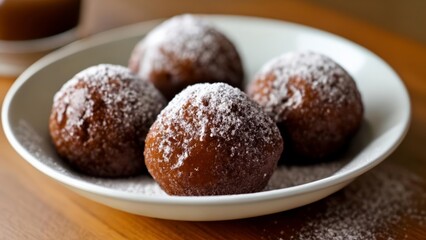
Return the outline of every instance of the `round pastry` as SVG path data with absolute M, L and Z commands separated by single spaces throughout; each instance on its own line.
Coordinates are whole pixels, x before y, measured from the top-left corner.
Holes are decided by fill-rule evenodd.
M 278 129 L 272 119 L 264 113 L 256 103 L 251 100 L 240 90 L 223 83 L 208 84 L 207 83 L 190 86 L 176 96 L 160 114 L 147 135 L 145 149 L 145 162 L 148 170 L 164 191 L 172 195 L 221 195 L 247 193 L 261 191 L 266 185 L 276 167 L 283 148 L 283 142 Z
M 207 82 L 211 83 L 216 82 L 224 82 L 241 89 L 244 77 L 242 62 L 236 49 L 229 39 L 203 19 L 189 15 L 180 15 L 167 20 L 152 31 L 135 47 L 129 62 L 129 68 L 143 79 L 152 82 L 169 101 L 173 97 L 187 86 L 197 83 Z
M 247 91 L 250 98 L 259 103 L 263 108 L 276 122 L 285 140 L 288 151 L 295 161 L 316 160 L 327 158 L 339 152 L 354 135 L 360 127 L 363 116 L 363 107 L 360 94 L 352 77 L 340 66 L 330 58 L 314 52 L 301 52 L 289 53 L 272 60 L 263 67 L 250 84 Z
M 144 141 L 149 128 L 165 104 L 165 98 L 150 83 L 142 81 L 125 67 L 113 65 L 101 64 L 81 71 L 65 84 L 55 96 L 49 123 L 50 133 L 58 154 L 65 159 L 74 167 L 82 172 L 93 176 L 104 177 L 121 177 L 133 175 L 141 172 L 144 168 L 143 152 L 144 148 Z

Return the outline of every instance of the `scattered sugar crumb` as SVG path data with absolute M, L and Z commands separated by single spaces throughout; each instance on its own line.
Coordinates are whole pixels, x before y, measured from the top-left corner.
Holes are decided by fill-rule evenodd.
M 273 218 L 269 221 L 274 224 L 263 234 L 263 239 L 280 239 L 283 232 L 286 231 L 286 239 L 314 240 L 319 239 L 372 239 L 410 239 L 410 233 L 408 229 L 401 226 L 410 226 L 420 228 L 426 228 L 426 184 L 424 179 L 401 167 L 388 163 L 382 164 L 359 178 L 347 187 L 329 197 L 309 205 L 300 208 L 263 218 Z M 271 225 L 266 222 L 266 226 Z

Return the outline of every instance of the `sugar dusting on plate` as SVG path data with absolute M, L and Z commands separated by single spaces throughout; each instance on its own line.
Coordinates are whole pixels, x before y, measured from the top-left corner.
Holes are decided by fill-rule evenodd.
M 59 158 L 54 158 L 50 156 L 55 155 L 53 145 L 43 142 L 48 136 L 43 137 L 39 134 L 24 120 L 20 120 L 16 130 L 16 135 L 24 146 L 33 155 L 42 163 L 59 172 L 67 176 L 94 184 L 100 186 L 125 192 L 138 193 L 150 196 L 156 196 L 169 197 L 149 175 L 144 175 L 128 178 L 109 179 L 107 178 L 98 178 L 85 175 L 78 172 L 73 169 L 63 161 L 58 161 Z M 264 191 L 299 185 L 327 177 L 332 175 L 346 165 L 347 160 L 343 160 L 333 162 L 320 164 L 309 166 L 296 166 L 292 167 L 280 166 L 276 169 L 267 186 Z M 43 150 L 40 145 L 44 146 Z

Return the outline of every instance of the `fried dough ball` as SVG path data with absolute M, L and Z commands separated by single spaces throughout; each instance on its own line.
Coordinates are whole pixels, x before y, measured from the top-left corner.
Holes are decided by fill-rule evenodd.
M 248 87 L 248 96 L 261 105 L 266 113 L 274 119 L 278 126 L 286 143 L 290 162 L 307 161 L 315 161 L 328 159 L 339 152 L 350 140 L 360 127 L 363 116 L 363 107 L 361 96 L 353 79 L 340 65 L 325 55 L 309 51 L 285 54 L 265 64 Z
M 165 99 L 150 83 L 142 81 L 125 67 L 113 65 L 101 64 L 82 71 L 76 75 L 64 85 L 55 96 L 49 123 L 50 133 L 58 154 L 66 160 L 71 166 L 84 173 L 99 177 L 121 177 L 130 176 L 141 172 L 144 168 L 144 160 L 143 155 L 145 138 L 149 128 L 165 104 Z
M 181 15 L 172 18 L 159 25 L 146 36 L 134 49 L 129 62 L 129 68 L 143 79 L 152 82 L 169 101 L 178 93 L 188 86 L 193 84 L 207 82 L 211 83 L 218 82 L 224 82 L 236 87 L 241 88 L 243 83 L 244 75 L 241 59 L 234 45 L 226 36 L 203 19 L 190 15 Z
M 283 141 L 276 125 L 271 118 L 264 113 L 256 103 L 251 100 L 240 90 L 223 83 L 208 84 L 208 83 L 192 85 L 176 96 L 162 112 L 152 126 L 146 138 L 145 159 L 147 169 L 165 192 L 171 195 L 222 195 L 248 193 L 260 191 L 265 187 L 275 169 L 283 148 Z

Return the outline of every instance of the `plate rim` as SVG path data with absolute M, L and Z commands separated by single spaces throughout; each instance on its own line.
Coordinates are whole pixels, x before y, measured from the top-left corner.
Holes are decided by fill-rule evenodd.
M 17 78 L 8 91 L 4 99 L 2 109 L 2 120 L 3 130 L 8 141 L 19 155 L 39 171 L 60 183 L 90 193 L 115 199 L 155 204 L 196 205 L 224 205 L 245 203 L 274 200 L 306 193 L 327 188 L 354 179 L 377 165 L 389 156 L 400 144 L 408 132 L 411 118 L 411 106 L 408 92 L 401 78 L 387 62 L 373 52 L 354 42 L 345 38 L 323 30 L 300 24 L 281 20 L 249 16 L 233 15 L 201 14 L 207 18 L 230 19 L 245 21 L 261 21 L 267 24 L 271 23 L 299 28 L 311 32 L 318 32 L 358 48 L 378 60 L 395 76 L 406 104 L 406 110 L 401 122 L 397 124 L 403 124 L 402 129 L 397 133 L 398 137 L 394 139 L 389 148 L 377 157 L 360 167 L 341 174 L 337 174 L 311 182 L 290 187 L 245 194 L 210 196 L 155 196 L 112 189 L 91 183 L 62 174 L 39 161 L 15 138 L 9 119 L 10 106 L 15 95 L 19 90 L 31 77 L 35 73 L 57 60 L 98 45 L 121 40 L 135 36 L 147 34 L 150 29 L 167 19 L 163 18 L 138 23 L 106 31 L 72 43 L 43 57 L 32 65 Z M 135 28 L 139 31 L 129 31 Z

